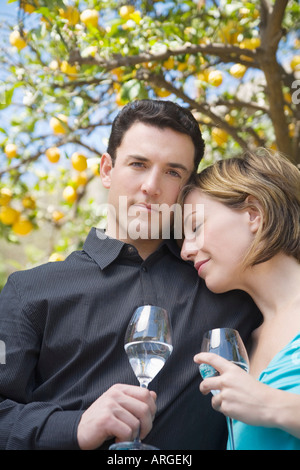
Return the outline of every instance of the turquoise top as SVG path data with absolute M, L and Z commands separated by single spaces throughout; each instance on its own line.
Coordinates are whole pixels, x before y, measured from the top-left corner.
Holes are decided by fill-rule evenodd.
M 259 381 L 274 388 L 283 390 L 300 395 L 300 332 L 296 337 L 281 350 L 271 361 L 266 369 L 259 376 Z M 288 433 L 277 428 L 256 427 L 234 420 L 233 425 L 234 439 L 236 450 L 300 450 L 300 440 Z M 228 449 L 230 449 L 230 444 L 228 443 Z

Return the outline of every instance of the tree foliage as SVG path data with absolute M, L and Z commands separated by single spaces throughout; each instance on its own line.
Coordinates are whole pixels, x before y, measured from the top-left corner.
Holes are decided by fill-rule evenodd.
M 103 215 L 97 205 L 91 185 L 98 177 L 99 160 L 105 148 L 110 126 L 117 111 L 128 101 L 141 98 L 170 99 L 190 108 L 198 120 L 206 142 L 206 155 L 202 165 L 259 146 L 275 148 L 283 152 L 296 164 L 300 163 L 299 140 L 300 102 L 300 40 L 298 36 L 300 9 L 298 1 L 279 0 L 241 1 L 213 0 L 172 0 L 163 2 L 152 0 L 121 1 L 101 0 L 20 0 L 16 24 L 6 28 L 6 40 L 1 47 L 0 130 L 0 235 L 13 242 L 47 222 L 62 232 L 56 250 L 63 252 L 78 245 L 92 224 L 97 224 Z

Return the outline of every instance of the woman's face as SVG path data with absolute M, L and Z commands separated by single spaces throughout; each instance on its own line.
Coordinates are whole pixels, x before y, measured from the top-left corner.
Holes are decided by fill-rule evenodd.
M 241 288 L 245 271 L 242 265 L 245 255 L 253 240 L 254 236 L 251 215 L 247 210 L 240 211 L 229 208 L 215 199 L 205 194 L 196 188 L 186 198 L 184 204 L 184 216 L 185 238 L 181 252 L 183 260 L 192 261 L 200 277 L 204 279 L 208 288 L 214 292 L 219 293 L 234 289 Z

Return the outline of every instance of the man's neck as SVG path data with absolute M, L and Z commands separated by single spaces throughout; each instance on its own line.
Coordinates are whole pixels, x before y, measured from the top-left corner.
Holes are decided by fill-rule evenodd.
M 125 243 L 126 243 L 130 244 L 136 248 L 138 252 L 142 259 L 144 259 L 144 260 L 154 252 L 159 247 L 162 242 L 162 239 L 146 239 L 138 238 L 133 240 L 130 237 L 124 238 L 119 237 L 117 232 L 115 231 L 111 232 L 108 226 L 105 232 L 107 236 L 117 239 Z

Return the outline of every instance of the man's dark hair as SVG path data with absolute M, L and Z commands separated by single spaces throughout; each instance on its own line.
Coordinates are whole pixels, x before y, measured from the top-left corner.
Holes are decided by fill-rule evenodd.
M 176 131 L 190 136 L 194 144 L 195 149 L 194 160 L 194 172 L 197 171 L 198 165 L 204 154 L 204 141 L 198 123 L 190 111 L 170 101 L 150 100 L 146 99 L 134 101 L 126 105 L 120 112 L 115 119 L 113 123 L 107 150 L 111 157 L 114 164 L 118 147 L 121 145 L 124 135 L 134 123 L 139 122 L 157 127 L 161 129 L 166 128 L 170 128 Z

